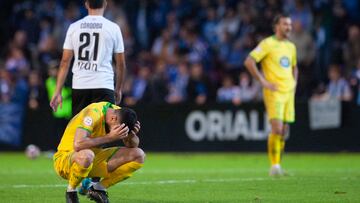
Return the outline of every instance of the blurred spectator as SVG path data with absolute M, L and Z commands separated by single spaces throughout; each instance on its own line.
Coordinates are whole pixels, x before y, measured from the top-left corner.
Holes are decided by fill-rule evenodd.
M 307 96 L 311 93 L 307 91 L 310 89 L 309 85 L 311 84 L 313 75 L 313 65 L 316 53 L 315 45 L 311 36 L 309 32 L 303 28 L 302 22 L 296 19 L 293 23 L 293 32 L 291 36 L 290 35 L 290 40 L 296 45 L 297 53 L 297 58 L 299 70 L 299 75 L 298 82 L 299 84 L 297 88 L 297 94 L 300 96 Z
M 307 2 L 303 0 L 295 0 L 295 5 L 294 9 L 289 11 L 289 12 L 291 15 L 291 19 L 294 21 L 300 21 L 302 25 L 306 31 L 311 31 L 312 25 L 313 20 L 310 8 Z
M 167 29 L 170 33 L 170 36 L 173 37 L 177 37 L 178 34 L 180 29 L 179 19 L 177 17 L 175 12 L 169 12 L 167 16 L 166 15 L 167 25 Z
M 345 63 L 345 77 L 349 77 L 351 73 L 353 68 L 357 66 L 357 63 L 360 58 L 360 30 L 359 26 L 355 25 L 352 25 L 348 30 L 348 37 L 347 41 L 344 44 L 343 51 Z
M 325 93 L 321 94 L 314 95 L 313 98 L 316 99 L 323 99 L 334 98 L 338 99 L 342 101 L 351 101 L 352 97 L 351 89 L 350 88 L 349 84 L 342 76 L 340 66 L 336 64 L 331 64 L 328 71 L 329 83 L 327 86 Z
M 187 61 L 191 63 L 200 63 L 205 62 L 208 58 L 208 49 L 206 42 L 202 40 L 200 36 L 198 34 L 195 29 L 192 28 L 185 31 L 185 35 L 184 36 L 185 38 L 183 42 L 184 43 L 182 48 L 188 50 L 187 54 L 186 55 Z
M 351 78 L 350 83 L 352 87 L 352 89 L 354 93 L 355 102 L 359 105 L 360 105 L 360 60 L 359 58 L 357 64 L 356 68 L 352 73 L 352 74 Z
M 133 56 L 135 53 L 135 39 L 132 33 L 127 20 L 125 16 L 119 16 L 116 20 L 115 22 L 118 24 L 121 29 L 124 43 L 124 46 L 126 49 L 125 55 L 128 56 Z
M 205 21 L 202 27 L 202 34 L 204 37 L 209 43 L 213 47 L 217 45 L 219 41 L 219 36 L 218 38 L 217 31 L 218 21 L 216 17 L 216 12 L 214 8 L 210 7 L 208 8 L 207 9 L 207 16 Z
M 167 71 L 166 62 L 159 60 L 155 67 L 155 70 L 150 79 L 147 86 L 146 87 L 141 100 L 143 102 L 158 104 L 166 103 L 165 102 L 166 97 L 168 94 L 168 80 L 166 72 Z
M 171 60 L 172 56 L 173 58 L 174 56 L 176 46 L 174 41 L 173 41 L 171 37 L 171 33 L 166 29 L 165 28 L 162 32 L 161 36 L 156 39 L 153 45 L 152 49 L 152 53 L 157 59 L 166 60 Z
M 1 68 L 0 71 L 0 102 L 2 103 L 6 103 L 10 102 L 12 94 L 12 87 L 11 80 L 9 72 L 5 69 Z
M 188 83 L 189 77 L 188 64 L 184 62 L 181 62 L 176 68 L 173 78 L 170 77 L 169 92 L 168 96 L 167 97 L 167 102 L 173 104 L 173 103 L 177 103 L 184 102 L 187 98 L 186 92 L 186 88 Z
M 189 102 L 195 103 L 199 105 L 205 104 L 207 102 L 212 101 L 214 95 L 212 85 L 209 79 L 204 72 L 203 66 L 199 63 L 196 63 L 191 66 L 190 72 L 190 76 L 189 81 L 187 87 L 187 97 Z
M 250 76 L 248 72 L 244 71 L 239 74 L 239 82 L 238 86 L 239 90 L 239 99 L 241 103 L 245 102 L 250 102 L 259 101 L 262 97 L 262 93 L 260 84 L 255 80 L 253 80 Z
M 25 31 L 27 36 L 30 43 L 35 44 L 38 42 L 39 32 L 39 23 L 36 15 L 34 12 L 33 8 L 30 6 L 24 10 L 24 17 L 21 21 L 19 25 L 19 27 L 20 29 Z
M 139 68 L 137 76 L 134 78 L 131 91 L 129 96 L 125 98 L 125 104 L 130 106 L 134 105 L 143 98 L 143 96 L 147 87 L 149 83 L 150 75 L 151 74 L 150 69 L 151 68 L 146 65 L 143 65 Z
M 22 50 L 23 53 L 25 58 L 28 60 L 33 59 L 30 57 L 32 57 L 28 42 L 28 38 L 26 32 L 22 30 L 17 30 L 14 34 L 14 35 L 13 39 L 10 44 L 10 49 L 13 47 L 17 48 Z
M 314 60 L 315 56 L 315 48 L 313 40 L 310 33 L 307 31 L 303 29 L 303 24 L 299 21 L 295 20 L 294 22 L 293 20 L 293 32 L 291 36 L 290 35 L 290 40 L 296 45 L 297 51 L 297 61 L 305 66 L 308 66 L 312 64 Z
M 7 59 L 5 65 L 5 67 L 7 70 L 23 76 L 27 74 L 30 68 L 29 65 L 30 65 L 28 61 L 25 57 L 23 52 L 20 48 L 14 47 L 10 47 L 10 48 Z
M 237 87 L 234 83 L 233 78 L 229 75 L 227 75 L 223 77 L 222 81 L 222 85 L 217 91 L 217 101 L 223 103 L 232 103 L 236 105 L 240 104 L 240 98 L 239 94 L 240 92 L 239 87 Z
M 57 43 L 56 38 L 55 38 L 52 36 L 48 36 L 40 41 L 38 47 L 38 57 L 40 68 L 42 71 L 42 76 L 44 76 L 47 74 L 47 70 L 46 69 L 48 65 L 50 62 L 58 59 L 61 58 L 61 53 L 59 48 L 57 45 Z M 47 77 L 42 77 L 45 78 Z
M 37 71 L 31 71 L 29 74 L 28 78 L 29 88 L 29 98 L 28 107 L 32 110 L 37 110 L 39 107 L 47 104 L 47 98 L 46 91 L 44 87 L 44 83 L 41 79 L 41 76 L 39 72 Z
M 223 37 L 224 39 L 224 33 L 229 33 L 231 38 L 235 36 L 237 33 L 239 28 L 240 22 L 240 17 L 235 11 L 233 8 L 228 8 L 226 11 L 225 17 L 221 20 L 220 21 L 217 27 L 218 34 L 218 38 L 222 39 Z
M 254 42 L 251 37 L 250 35 L 245 35 L 244 38 L 236 40 L 231 49 L 225 61 L 224 62 L 228 70 L 232 71 L 236 70 L 237 71 L 241 70 L 243 68 L 243 64 L 247 56 L 251 50 L 254 46 Z

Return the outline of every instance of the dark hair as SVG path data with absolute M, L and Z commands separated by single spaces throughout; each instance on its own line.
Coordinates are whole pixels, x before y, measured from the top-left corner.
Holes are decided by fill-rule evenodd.
M 279 23 L 281 18 L 288 18 L 291 16 L 287 13 L 280 13 L 276 15 L 275 16 L 273 20 L 273 27 Z
M 89 8 L 94 9 L 96 9 L 103 8 L 104 4 L 104 0 L 86 0 L 87 3 L 88 1 Z
M 129 131 L 133 130 L 135 125 L 137 121 L 137 115 L 135 111 L 129 108 L 126 108 L 124 107 L 119 110 L 119 114 L 121 118 L 121 123 L 124 123 L 129 129 Z

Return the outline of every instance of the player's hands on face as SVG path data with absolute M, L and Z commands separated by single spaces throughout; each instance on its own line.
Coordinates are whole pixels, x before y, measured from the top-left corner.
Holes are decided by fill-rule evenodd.
M 60 105 L 60 108 L 62 108 L 62 98 L 61 93 L 57 93 L 59 94 L 54 94 L 50 102 L 50 106 L 54 112 L 56 112 L 59 105 Z
M 273 83 L 268 82 L 267 80 L 263 80 L 262 82 L 261 80 L 261 85 L 265 88 L 266 88 L 272 91 L 277 91 L 278 89 L 277 85 Z
M 133 135 L 137 135 L 139 133 L 141 126 L 140 122 L 138 121 L 137 121 L 134 127 L 134 128 L 130 133 Z
M 111 128 L 109 133 L 108 135 L 111 139 L 116 140 L 123 139 L 127 137 L 129 132 L 129 128 L 124 124 L 118 125 L 116 125 Z

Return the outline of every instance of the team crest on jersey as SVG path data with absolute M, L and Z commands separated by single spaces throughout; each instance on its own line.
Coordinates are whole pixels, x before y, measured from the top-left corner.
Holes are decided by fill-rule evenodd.
M 88 126 L 92 126 L 91 125 L 93 121 L 91 117 L 87 116 L 86 116 L 83 121 L 84 125 Z
M 290 66 L 290 61 L 288 57 L 284 56 L 280 58 L 280 65 L 285 68 L 291 67 Z

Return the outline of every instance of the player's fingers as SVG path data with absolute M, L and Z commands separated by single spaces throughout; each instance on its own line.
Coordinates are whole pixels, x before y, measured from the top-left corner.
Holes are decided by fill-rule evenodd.
M 128 127 L 127 127 L 123 129 L 122 129 L 120 134 L 119 132 L 119 136 L 122 138 L 124 138 L 128 136 L 129 131 Z
M 129 129 L 125 124 L 122 124 L 120 128 L 119 127 L 119 132 L 122 133 L 127 131 L 128 133 Z
M 126 125 L 122 124 L 120 125 L 115 125 L 112 130 L 117 131 L 119 131 Z
M 51 101 L 50 104 L 50 106 L 55 113 L 57 109 L 56 106 L 57 108 L 57 106 L 55 101 Z
M 135 125 L 134 128 L 134 132 L 137 133 L 140 131 L 140 125 Z

